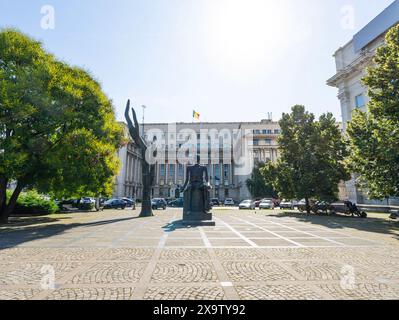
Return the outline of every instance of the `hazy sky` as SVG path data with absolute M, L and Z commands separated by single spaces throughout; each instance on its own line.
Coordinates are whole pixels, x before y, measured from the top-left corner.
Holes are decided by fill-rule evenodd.
M 203 121 L 259 121 L 272 111 L 275 121 L 294 104 L 302 104 L 318 115 L 329 110 L 341 121 L 337 90 L 326 85 L 326 80 L 336 72 L 332 53 L 351 39 L 353 35 L 393 1 L 389 0 L 161 0 L 0 0 L 0 27 L 12 26 L 42 41 L 47 49 L 58 57 L 72 64 L 86 68 L 101 82 L 104 90 L 114 103 L 118 119 L 122 119 L 125 102 L 130 97 L 141 118 L 141 105 L 147 105 L 146 122 L 169 122 L 192 121 L 192 109 L 199 111 Z M 41 27 L 43 5 L 52 5 L 55 11 L 55 29 L 45 30 Z M 350 18 L 353 7 L 354 17 L 353 24 Z

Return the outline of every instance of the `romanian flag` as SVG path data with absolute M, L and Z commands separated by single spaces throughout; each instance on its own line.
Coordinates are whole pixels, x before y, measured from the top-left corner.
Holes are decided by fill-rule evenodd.
M 198 112 L 194 111 L 193 112 L 193 119 L 198 120 L 200 120 L 200 114 Z

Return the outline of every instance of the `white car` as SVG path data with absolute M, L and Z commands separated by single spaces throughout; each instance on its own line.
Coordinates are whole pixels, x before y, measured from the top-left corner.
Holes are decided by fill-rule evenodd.
M 242 201 L 239 205 L 239 209 L 241 210 L 245 209 L 246 210 L 255 210 L 256 206 L 254 201 L 250 200 L 246 200 Z
M 265 199 L 260 202 L 259 207 L 260 210 L 265 209 L 272 209 L 270 210 L 274 209 L 275 206 L 273 201 L 269 199 Z
M 232 198 L 228 198 L 224 201 L 224 205 L 227 206 L 234 206 L 235 204 L 234 200 Z
M 280 204 L 280 209 L 289 209 L 294 210 L 294 203 L 292 201 L 288 200 L 283 200 Z

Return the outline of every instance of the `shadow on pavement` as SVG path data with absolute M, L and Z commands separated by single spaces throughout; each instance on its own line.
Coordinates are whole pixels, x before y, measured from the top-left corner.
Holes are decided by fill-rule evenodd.
M 176 220 L 162 227 L 162 230 L 163 228 L 165 232 L 170 233 L 176 230 L 184 229 L 186 230 L 190 229 L 194 229 L 197 227 L 195 226 L 190 226 L 182 224 L 182 220 Z
M 62 223 L 62 220 L 72 219 L 67 217 L 57 218 L 51 217 L 33 217 L 19 221 L 12 221 L 8 224 L 0 228 L 0 250 L 17 246 L 29 241 L 40 240 L 53 237 L 61 234 L 68 230 L 79 227 L 88 227 L 103 226 L 131 220 L 139 219 L 139 217 L 134 217 L 103 220 L 85 223 Z M 45 223 L 52 223 L 50 224 L 43 224 Z
M 327 228 L 334 229 L 352 228 L 362 231 L 392 235 L 399 240 L 399 222 L 392 220 L 392 221 L 381 218 L 369 217 L 364 219 L 362 218 L 348 216 L 344 215 L 324 216 L 311 215 L 289 212 L 281 212 L 279 213 L 275 213 L 267 214 L 266 217 L 288 218 L 286 217 L 296 218 L 298 221 L 322 226 Z

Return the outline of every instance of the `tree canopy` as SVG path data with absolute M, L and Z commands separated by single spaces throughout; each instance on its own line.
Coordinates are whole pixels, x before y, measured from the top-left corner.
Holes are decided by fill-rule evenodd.
M 317 198 L 323 200 L 331 200 L 336 199 L 338 192 L 338 185 L 340 181 L 350 179 L 343 161 L 346 155 L 346 150 L 340 129 L 331 113 L 323 114 L 316 122 L 314 115 L 306 111 L 304 106 L 295 105 L 290 114 L 284 114 L 280 120 L 281 134 L 279 138 L 280 152 L 280 159 L 275 163 L 269 163 L 261 171 L 265 178 L 279 193 L 280 197 L 291 199 L 306 199 Z
M 0 32 L 0 216 L 5 222 L 23 188 L 36 188 L 42 192 L 60 197 L 87 195 L 111 194 L 113 186 L 113 179 L 117 172 L 119 164 L 116 154 L 123 141 L 122 127 L 116 122 L 112 103 L 103 92 L 99 83 L 85 70 L 67 65 L 44 50 L 42 44 L 13 29 L 5 29 Z M 8 203 L 5 196 L 6 185 L 13 181 L 18 185 Z
M 359 175 L 359 183 L 368 193 L 371 198 L 382 199 L 392 196 L 399 196 L 399 24 L 388 32 L 386 36 L 386 44 L 379 48 L 374 59 L 375 65 L 369 69 L 363 80 L 364 85 L 369 88 L 368 94 L 370 98 L 368 105 L 368 112 L 366 113 L 355 110 L 351 121 L 348 126 L 349 145 L 351 151 L 348 161 L 350 169 Z
M 276 192 L 271 185 L 266 182 L 264 176 L 262 175 L 261 170 L 265 165 L 265 163 L 258 163 L 254 168 L 250 178 L 246 181 L 246 184 L 253 198 L 275 198 L 278 196 Z

